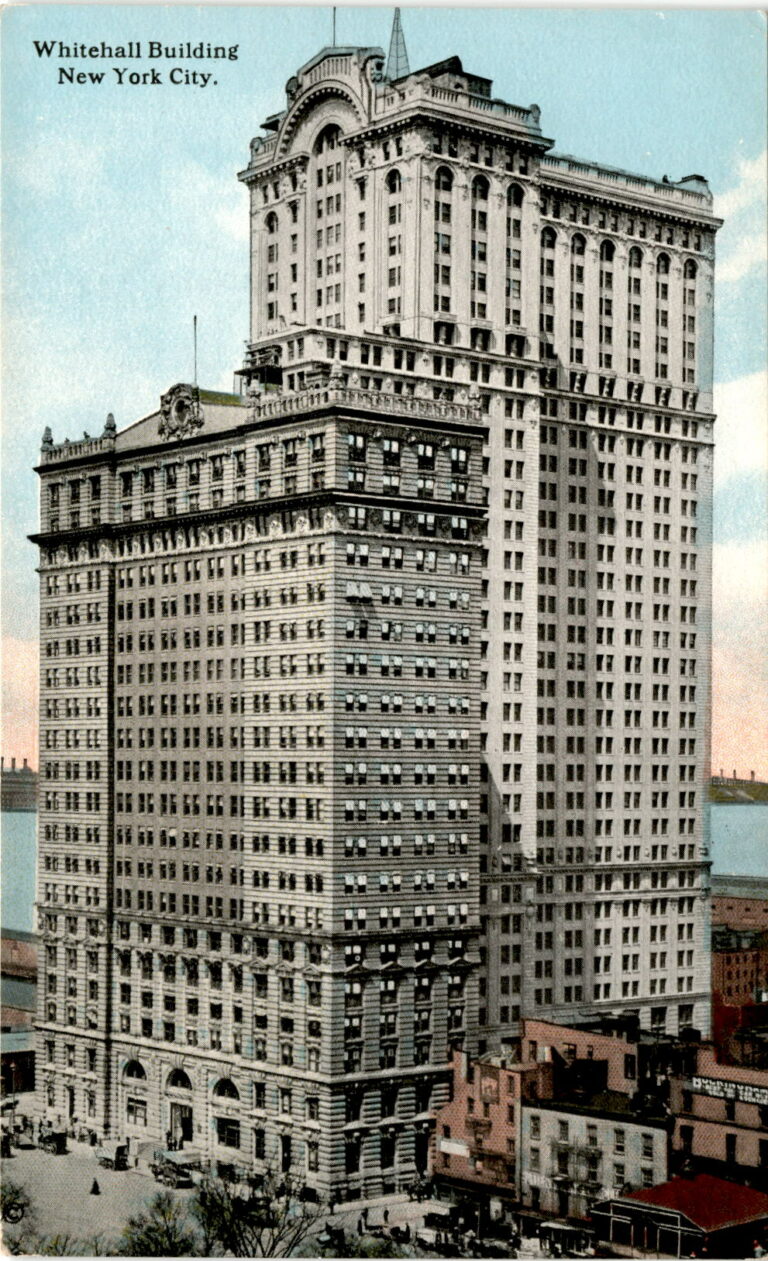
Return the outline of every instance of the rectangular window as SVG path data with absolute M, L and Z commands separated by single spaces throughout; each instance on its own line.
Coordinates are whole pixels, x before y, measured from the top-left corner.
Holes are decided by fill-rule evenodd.
M 217 1140 L 219 1144 L 226 1147 L 239 1149 L 240 1145 L 240 1125 L 239 1121 L 228 1118 L 218 1117 L 216 1120 L 216 1126 Z

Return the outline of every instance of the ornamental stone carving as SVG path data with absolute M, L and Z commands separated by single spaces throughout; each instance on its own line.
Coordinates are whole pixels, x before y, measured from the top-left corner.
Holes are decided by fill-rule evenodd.
M 199 392 L 197 387 L 179 383 L 161 397 L 161 417 L 158 428 L 159 436 L 167 440 L 179 440 L 192 434 L 201 428 L 204 423 L 199 400 Z

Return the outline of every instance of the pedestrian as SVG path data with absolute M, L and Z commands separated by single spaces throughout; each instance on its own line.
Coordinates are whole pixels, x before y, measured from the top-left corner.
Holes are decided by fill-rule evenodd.
M 384 1225 L 388 1225 L 389 1221 L 389 1211 L 386 1207 L 383 1212 L 383 1219 Z
M 101 1195 L 99 1184 L 96 1178 L 94 1178 L 92 1184 L 90 1191 L 90 1195 Z
M 329 1214 L 333 1215 L 335 1211 L 335 1206 L 336 1202 L 334 1197 L 331 1197 L 329 1203 Z
M 364 1224 L 362 1215 L 358 1218 L 357 1227 L 357 1232 L 361 1237 L 364 1233 Z
M 753 1240 L 753 1256 L 756 1258 L 763 1258 L 766 1254 L 765 1250 L 760 1243 L 759 1240 Z

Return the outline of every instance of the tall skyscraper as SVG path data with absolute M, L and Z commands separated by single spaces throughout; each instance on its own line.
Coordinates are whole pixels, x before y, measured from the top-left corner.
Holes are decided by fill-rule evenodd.
M 426 1165 L 430 1110 L 445 1100 L 450 1045 L 488 1051 L 514 1045 L 521 1011 L 559 1020 L 626 1012 L 657 1028 L 708 1027 L 708 855 L 703 804 L 708 765 L 711 507 L 712 275 L 716 221 L 703 177 L 657 181 L 553 154 L 536 109 L 506 105 L 455 57 L 411 74 L 398 21 L 386 69 L 381 49 L 326 48 L 287 83 L 285 108 L 267 119 L 240 177 L 250 189 L 252 322 L 241 397 L 176 385 L 155 413 L 118 434 L 110 417 L 102 438 L 43 447 L 41 550 L 41 816 L 39 1079 L 43 1108 L 152 1145 L 170 1133 L 220 1162 L 295 1170 L 318 1195 L 362 1196 L 401 1187 Z

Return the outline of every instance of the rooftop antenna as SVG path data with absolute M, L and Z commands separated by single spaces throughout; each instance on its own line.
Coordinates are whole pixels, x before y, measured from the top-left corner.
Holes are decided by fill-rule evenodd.
M 193 383 L 196 387 L 198 382 L 197 355 L 197 315 L 194 315 L 193 320 L 193 334 L 194 356 L 194 370 Z
M 336 8 L 334 5 L 332 8 L 332 47 L 336 48 Z
M 390 82 L 399 79 L 409 74 L 409 65 L 404 36 L 402 29 L 399 8 L 395 8 L 393 25 L 385 76 Z

